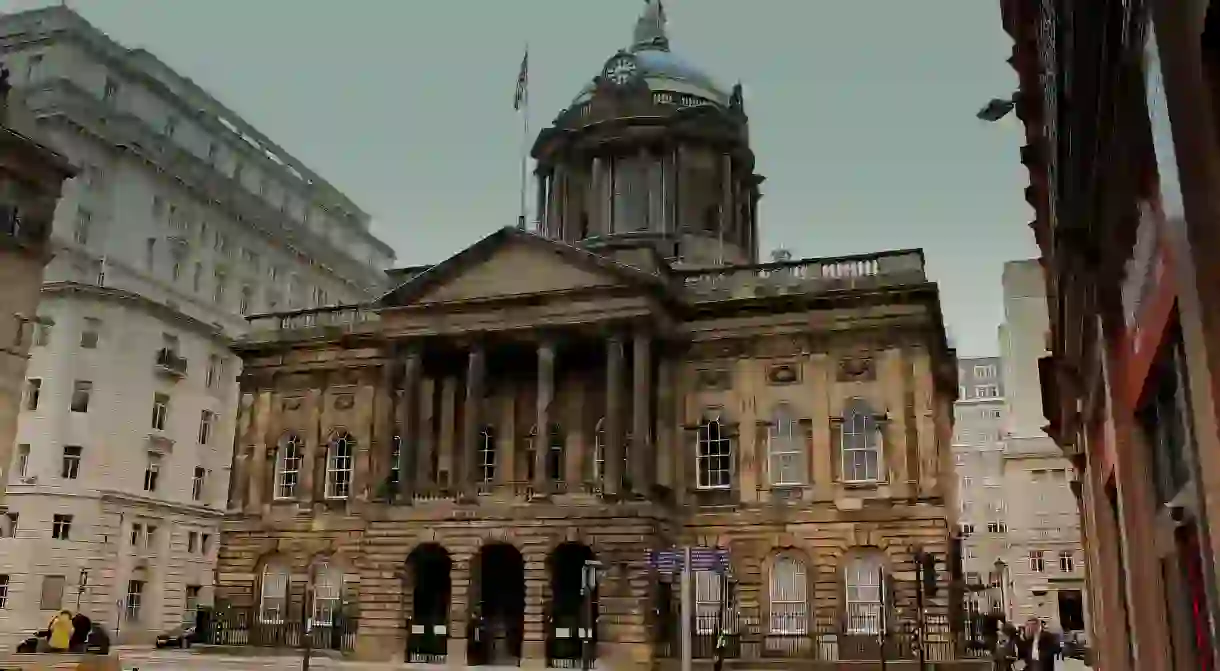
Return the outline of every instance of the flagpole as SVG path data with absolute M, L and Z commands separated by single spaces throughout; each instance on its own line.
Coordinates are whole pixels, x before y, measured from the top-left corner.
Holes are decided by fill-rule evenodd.
M 528 168 L 529 148 L 529 107 L 528 70 L 526 69 L 525 80 L 521 103 L 522 129 L 520 168 L 520 197 L 518 226 L 519 230 L 526 230 L 527 212 Z M 528 68 L 528 42 L 525 47 L 525 67 Z

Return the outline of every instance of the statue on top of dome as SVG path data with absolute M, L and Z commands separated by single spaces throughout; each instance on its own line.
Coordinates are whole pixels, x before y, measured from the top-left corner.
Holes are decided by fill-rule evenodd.
M 665 30 L 666 16 L 661 0 L 647 0 L 644 10 L 636 24 L 633 37 L 633 50 L 648 49 L 655 49 L 665 51 L 669 50 L 669 42 Z

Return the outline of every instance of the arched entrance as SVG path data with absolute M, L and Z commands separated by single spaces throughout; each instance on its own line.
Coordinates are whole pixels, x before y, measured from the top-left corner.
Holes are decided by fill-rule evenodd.
M 596 625 L 598 609 L 596 584 L 592 585 L 591 594 L 586 591 L 586 565 L 596 557 L 588 546 L 574 542 L 566 542 L 559 545 L 548 558 L 551 600 L 547 611 L 547 654 L 552 666 L 564 668 L 579 668 L 583 655 L 590 654 L 590 661 L 596 657 L 597 629 Z M 587 648 L 582 644 L 587 638 L 590 643 Z
M 515 665 L 520 661 L 524 624 L 525 586 L 523 557 L 514 546 L 504 543 L 485 545 L 472 561 L 470 594 L 477 599 L 472 606 L 467 634 L 468 662 L 473 665 Z
M 407 559 L 406 583 L 405 596 L 411 599 L 411 615 L 407 620 L 407 661 L 421 663 L 441 663 L 446 660 L 449 634 L 448 628 L 451 591 L 451 575 L 452 561 L 447 551 L 440 544 L 426 543 L 415 548 Z

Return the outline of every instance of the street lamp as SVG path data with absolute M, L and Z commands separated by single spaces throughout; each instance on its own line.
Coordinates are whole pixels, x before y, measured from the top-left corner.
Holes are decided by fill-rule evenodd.
M 989 122 L 996 122 L 1007 116 L 1016 106 L 1015 97 L 1007 99 L 994 98 L 990 101 L 976 113 L 976 117 L 981 120 Z
M 581 588 L 584 599 L 584 620 L 585 626 L 579 629 L 578 633 L 582 634 L 582 670 L 587 671 L 592 668 L 594 653 L 594 630 L 596 626 L 596 611 L 597 605 L 594 598 L 597 587 L 604 578 L 607 571 L 602 562 L 595 559 L 586 559 L 583 566 Z
M 88 582 L 88 570 L 83 568 L 80 570 L 78 582 L 78 590 L 76 602 L 76 610 L 78 614 L 80 611 L 80 607 L 83 594 L 85 592 Z

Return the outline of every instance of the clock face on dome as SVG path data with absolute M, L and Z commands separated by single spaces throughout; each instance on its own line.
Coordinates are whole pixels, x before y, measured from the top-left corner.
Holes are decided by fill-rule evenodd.
M 638 70 L 637 64 L 634 58 L 629 54 L 618 54 L 607 63 L 604 70 L 603 75 L 609 81 L 618 86 L 623 86 L 634 78 Z

